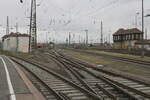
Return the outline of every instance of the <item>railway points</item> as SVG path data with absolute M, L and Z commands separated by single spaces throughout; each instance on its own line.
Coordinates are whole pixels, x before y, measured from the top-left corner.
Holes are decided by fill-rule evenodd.
M 78 64 L 74 62 L 74 64 L 75 64 L 79 66 L 79 65 L 81 66 L 80 63 Z M 112 79 L 113 79 L 113 77 L 110 79 L 111 83 L 113 81 Z M 68 59 L 66 58 L 63 55 L 62 58 Z M 121 80 L 119 81 L 118 79 L 116 82 L 121 82 Z M 149 91 L 149 88 L 146 87 L 148 92 Z M 133 81 L 138 82 L 136 80 L 132 79 Z M 89 78 L 90 76 L 86 77 Z M 129 81 L 129 84 L 130 84 L 130 81 Z M 132 85 L 132 82 L 131 82 L 131 85 Z M 69 60 L 71 60 L 71 58 Z M 71 61 L 73 63 L 73 61 Z M 87 71 L 88 73 L 89 71 Z M 82 74 L 83 72 L 81 72 Z M 87 74 L 85 74 L 87 76 Z M 103 77 L 104 75 L 102 75 Z M 125 86 L 124 84 L 123 86 Z M 138 84 L 137 85 L 138 86 Z M 147 86 L 147 84 L 146 85 Z M 73 66 L 73 65 L 72 65 Z M 74 65 L 75 66 L 75 65 Z M 91 72 L 90 72 L 91 73 Z M 92 74 L 93 74 L 93 73 Z M 106 75 L 107 76 L 107 75 Z M 93 79 L 93 78 L 92 79 Z M 131 80 L 131 79 L 130 79 Z M 140 82 L 141 83 L 141 82 Z M 148 85 L 149 86 L 149 85 Z M 124 87 L 125 88 L 125 87 Z M 128 88 L 129 89 L 129 88 Z M 109 92 L 108 92 L 109 93 Z M 148 98 L 149 98 L 149 97 Z
M 19 67 L 23 72 L 29 81 L 31 81 L 35 88 L 40 92 L 42 97 L 47 100 L 57 99 L 58 100 L 97 100 L 121 100 L 125 99 L 130 100 L 149 100 L 150 94 L 150 84 L 141 80 L 135 79 L 133 77 L 128 78 L 130 77 L 123 76 L 126 74 L 119 74 L 107 71 L 95 66 L 88 63 L 83 62 L 78 59 L 72 57 L 65 54 L 60 50 L 61 51 L 55 50 L 45 50 L 45 52 L 42 52 L 38 51 L 39 55 L 35 54 L 31 57 L 15 56 L 9 56 L 7 57 L 3 56 L 5 60 L 8 60 L 9 64 L 15 64 L 19 66 Z M 59 67 L 54 71 L 50 67 L 52 63 L 51 63 L 53 60 L 53 64 L 56 63 L 55 67 Z M 41 57 L 48 60 L 46 60 L 47 64 L 44 63 L 45 60 L 40 59 Z M 60 67 L 64 71 L 59 72 Z M 47 62 L 50 61 L 49 63 Z
M 0 0 L 0 100 L 150 100 L 150 34 L 149 36 L 150 28 L 149 20 L 150 14 L 150 0 L 74 0 Z

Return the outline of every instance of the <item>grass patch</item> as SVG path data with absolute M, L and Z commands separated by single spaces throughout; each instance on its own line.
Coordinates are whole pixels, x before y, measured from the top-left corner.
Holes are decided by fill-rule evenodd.
M 140 57 L 142 56 L 137 56 L 128 54 L 124 54 L 116 53 L 108 52 L 95 50 L 84 50 L 92 53 L 102 54 L 107 55 L 120 57 L 129 58 L 140 60 L 145 61 L 150 61 L 150 57 L 146 57 L 146 56 L 143 58 Z
M 138 65 L 133 63 L 129 63 L 123 62 L 113 59 L 107 57 L 99 56 L 95 56 L 88 54 L 77 52 L 69 50 L 64 50 L 65 53 L 76 58 L 86 61 L 93 64 L 101 64 L 107 66 L 103 68 L 108 68 L 108 69 L 110 68 L 125 72 L 126 72 L 137 75 L 147 78 L 150 78 L 149 76 L 150 72 L 150 68 L 146 68 L 141 65 Z
M 0 54 L 6 55 L 9 56 L 19 56 L 27 58 L 32 58 L 34 56 L 27 53 L 17 52 L 13 52 L 0 50 Z

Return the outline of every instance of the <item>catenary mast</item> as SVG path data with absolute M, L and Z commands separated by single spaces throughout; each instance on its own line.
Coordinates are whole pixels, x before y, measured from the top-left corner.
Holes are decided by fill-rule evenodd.
M 29 50 L 30 52 L 35 50 L 36 49 L 37 41 L 37 31 L 36 18 L 36 0 L 31 0 L 31 9 L 30 22 L 30 32 L 29 45 Z
M 30 30 L 29 35 L 30 33 L 29 44 L 29 52 L 34 51 L 36 49 L 37 41 L 37 31 L 36 18 L 36 0 L 31 0 L 31 9 L 30 22 L 30 27 L 29 32 Z M 21 3 L 23 3 L 23 0 L 20 0 Z

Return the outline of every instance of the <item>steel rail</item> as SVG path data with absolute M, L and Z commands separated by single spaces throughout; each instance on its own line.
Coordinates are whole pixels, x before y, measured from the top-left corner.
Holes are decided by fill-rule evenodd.
M 125 88 L 131 91 L 136 93 L 144 97 L 146 97 L 146 98 L 150 98 L 150 95 L 147 94 L 143 92 L 139 91 L 133 88 L 127 86 L 111 79 L 109 79 L 110 81 L 124 88 Z M 139 99 L 137 98 L 132 95 L 131 94 L 129 95 L 130 94 L 124 91 L 122 91 L 128 95 L 137 100 Z M 91 72 L 90 73 L 92 73 L 93 76 L 93 73 Z M 108 78 L 106 78 L 108 80 Z M 106 82 L 106 79 L 105 82 Z M 103 76 L 105 78 L 104 76 Z M 88 72 L 89 72 L 89 71 Z M 101 78 L 102 79 L 102 78 Z M 104 79 L 103 79 L 104 80 Z M 108 82 L 108 81 L 107 81 Z
M 101 80 L 102 80 L 108 84 L 112 86 L 117 90 L 123 93 L 124 94 L 125 94 L 132 100 L 138 100 L 140 99 L 136 97 L 132 94 L 125 90 L 123 89 L 125 88 L 119 87 L 119 86 L 115 84 L 111 81 L 107 79 L 103 76 L 96 75 L 96 74 L 90 71 L 88 71 L 88 73 L 100 79 Z
M 111 79 L 107 78 L 105 79 L 109 80 L 108 79 L 112 82 L 123 88 L 125 88 L 131 91 L 136 93 L 137 94 L 147 98 L 150 98 L 150 95 L 146 94 L 147 93 L 142 92 L 130 87 L 120 83 Z M 138 100 L 140 99 L 138 99 L 132 95 L 132 98 L 136 99 L 135 98 Z M 128 95 L 128 93 L 124 91 L 126 95 L 127 93 Z M 89 72 L 88 70 L 87 72 Z M 101 77 L 100 79 L 102 79 Z M 129 96 L 131 96 L 130 94 Z M 85 69 L 84 70 L 85 72 Z M 105 82 L 106 82 L 106 81 L 105 80 Z
M 103 99 L 91 92 L 86 89 L 82 88 L 76 84 L 66 78 L 65 78 L 58 74 L 54 72 L 49 70 L 45 67 L 40 67 L 44 65 L 39 65 L 33 62 L 31 62 L 26 59 L 20 58 L 21 57 L 16 57 L 16 58 L 24 61 L 35 66 L 36 66 L 41 69 L 57 77 L 66 82 L 72 86 L 75 87 L 80 90 L 86 94 L 87 94 L 87 96 L 91 97 L 96 100 L 103 100 Z M 12 58 L 11 57 L 11 59 L 12 59 Z
M 97 76 L 97 75 L 89 71 L 87 69 L 86 72 L 87 72 L 92 75 L 101 80 L 102 80 L 116 89 L 116 90 L 121 91 L 123 94 L 127 95 L 129 98 L 132 98 L 133 100 L 139 100 L 139 98 L 136 98 L 135 96 L 129 93 L 128 91 L 125 91 L 122 88 L 119 88 L 120 87 L 114 84 L 112 82 L 107 80 L 104 77 Z M 85 71 L 85 70 L 84 70 Z
M 101 80 L 105 81 L 106 83 L 110 85 L 113 85 L 114 88 L 117 88 L 117 90 L 121 91 L 124 94 L 128 95 L 128 97 L 132 98 L 133 100 L 139 100 L 139 99 L 137 99 L 137 98 L 130 94 L 126 91 L 121 90 L 121 88 L 118 88 L 118 87 L 114 86 L 114 84 L 105 80 L 105 79 L 101 78 Z M 97 87 L 100 88 L 100 90 L 102 90 L 108 97 L 112 98 L 113 100 L 117 100 L 117 98 L 115 96 L 108 91 L 106 89 L 100 86 L 101 86 L 96 84 Z M 91 74 L 91 72 L 87 71 L 85 68 L 84 71 L 86 71 L 97 78 L 97 76 L 95 76 L 95 74 L 93 75 L 93 73 Z M 71 64 L 72 66 L 77 66 L 71 63 L 68 64 Z M 58 56 L 54 58 L 58 58 Z M 98 78 L 100 79 L 99 77 Z M 67 62 L 68 63 L 68 62 Z M 73 73 L 73 72 L 72 72 Z
M 85 66 L 101 72 L 115 76 L 121 77 L 126 79 L 131 80 L 141 84 L 144 84 L 144 85 L 150 86 L 150 84 L 139 80 L 140 79 L 132 78 L 132 77 L 129 77 L 125 75 L 118 74 L 111 71 L 105 70 L 100 68 L 97 68 L 98 67 L 93 66 L 83 62 L 80 61 L 78 61 L 74 59 L 72 57 L 69 57 L 69 59 L 64 55 L 63 54 L 59 53 L 61 55 L 60 57 L 70 61 L 71 62 L 75 64 L 77 64 L 81 66 L 82 65 L 82 66 Z M 72 60 L 74 60 L 72 61 Z M 74 62 L 73 61 L 74 61 Z
M 58 56 L 58 55 L 55 56 L 51 55 L 52 58 L 53 56 L 53 58 L 58 60 L 60 62 L 73 74 L 85 88 L 90 91 L 99 96 L 96 91 L 91 88 L 89 84 L 85 81 L 84 80 L 85 77 L 79 72 L 75 69 L 70 67 L 67 65 L 66 64 L 66 63 L 61 60 Z M 104 99 L 102 96 L 100 97 Z
M 146 98 L 150 98 L 150 94 L 147 94 L 143 92 L 139 91 L 136 89 L 135 89 L 123 84 L 111 79 L 106 77 L 103 77 L 110 81 L 119 86 L 129 90 L 144 97 Z
M 49 55 L 53 58 L 60 61 L 59 62 L 61 62 L 63 65 L 66 66 L 67 69 L 70 70 L 72 74 L 74 74 L 74 76 L 76 76 L 78 78 L 78 80 L 80 80 L 80 81 L 87 89 L 93 92 L 98 95 L 95 90 L 94 90 L 88 85 L 86 81 L 85 81 L 78 76 L 82 74 L 73 68 L 71 68 L 71 66 L 74 66 L 75 65 L 69 62 L 67 62 L 67 64 L 69 63 L 69 64 L 71 64 L 70 68 L 69 66 L 65 64 L 65 61 L 63 61 L 63 59 L 60 59 L 59 54 L 55 52 L 53 52 L 53 54 L 50 53 Z M 114 95 L 109 92 L 106 89 L 107 93 L 103 91 L 108 97 L 112 98 L 113 100 L 117 100 Z M 102 90 L 105 90 L 104 88 Z M 107 93 L 110 93 L 110 94 L 107 94 Z M 104 97 L 101 96 L 104 99 Z M 77 73 L 79 73 L 77 74 Z M 80 68 L 80 67 L 79 67 Z M 74 70 L 73 69 L 74 69 Z M 78 74 L 79 74 L 79 75 Z M 83 76 L 83 75 L 82 75 Z M 111 96 L 110 95 L 111 95 Z M 115 99 L 114 98 L 115 98 Z
M 77 70 L 74 69 L 74 71 L 72 68 L 68 68 L 72 73 L 81 83 L 86 89 L 94 93 L 94 94 L 98 95 L 96 91 L 91 88 L 89 84 L 85 81 L 77 74 Z M 101 97 L 103 98 L 102 95 Z M 78 73 L 79 73 L 79 72 L 78 71 Z
M 112 94 L 100 85 L 98 84 L 94 85 L 101 90 L 107 95 L 114 100 L 117 100 L 117 97 L 116 96 Z
M 44 85 L 44 87 L 46 87 L 49 91 L 53 93 L 58 100 L 72 100 L 70 99 L 66 99 L 59 94 L 54 90 L 46 84 L 45 83 L 44 81 L 43 81 L 35 74 L 27 68 L 25 66 L 14 59 L 11 58 L 11 60 L 12 60 L 16 63 L 18 64 L 26 70 L 35 77 L 38 81 Z
M 67 95 L 62 92 L 58 92 L 60 93 L 58 94 L 66 100 L 71 100 L 71 98 L 67 96 Z

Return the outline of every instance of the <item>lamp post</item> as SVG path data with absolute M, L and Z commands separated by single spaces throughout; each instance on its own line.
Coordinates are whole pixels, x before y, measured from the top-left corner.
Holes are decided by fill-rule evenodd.
M 144 0 L 142 0 L 142 31 L 144 35 Z
M 142 0 L 142 40 L 144 40 L 144 0 Z M 145 54 L 144 49 L 144 44 L 142 42 L 142 48 L 141 57 L 144 58 L 144 52 Z
M 21 3 L 23 3 L 23 0 L 20 0 Z
M 147 28 L 145 28 L 145 37 L 147 41 Z M 148 15 L 144 16 L 145 18 L 150 17 L 150 14 L 146 14 Z
M 148 14 L 144 17 L 150 17 L 150 14 Z
M 135 18 L 135 26 L 137 29 L 138 25 L 138 15 L 141 13 L 137 12 Z
M 87 29 L 85 30 L 86 34 L 86 45 L 88 48 L 88 30 Z

